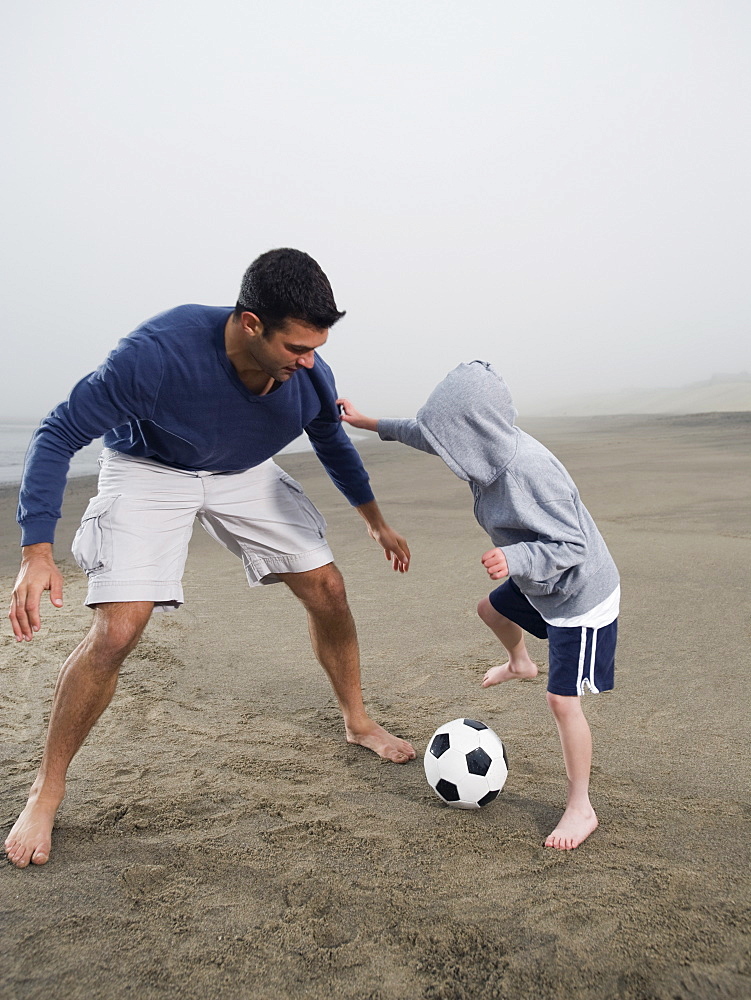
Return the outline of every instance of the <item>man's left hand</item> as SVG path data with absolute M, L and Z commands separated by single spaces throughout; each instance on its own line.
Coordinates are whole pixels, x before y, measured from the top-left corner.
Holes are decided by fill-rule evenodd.
M 375 500 L 371 500 L 354 508 L 366 522 L 368 531 L 371 537 L 380 544 L 384 551 L 386 559 L 391 562 L 394 570 L 403 573 L 407 572 L 411 558 L 409 548 L 405 539 L 396 533 L 385 521 Z
M 406 540 L 386 524 L 378 528 L 368 527 L 369 534 L 384 550 L 385 558 L 391 562 L 394 570 L 403 573 L 408 572 L 411 556 Z

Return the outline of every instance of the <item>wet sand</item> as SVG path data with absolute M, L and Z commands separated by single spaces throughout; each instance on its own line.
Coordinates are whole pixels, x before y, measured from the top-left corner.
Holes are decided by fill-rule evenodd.
M 361 448 L 384 514 L 410 541 L 414 565 L 406 577 L 395 575 L 311 454 L 290 455 L 281 462 L 324 511 L 360 633 L 366 702 L 378 720 L 413 742 L 420 756 L 438 724 L 464 714 L 487 722 L 506 742 L 511 772 L 501 797 L 478 813 L 443 807 L 426 784 L 420 759 L 402 768 L 344 743 L 336 702 L 310 650 L 303 612 L 282 585 L 247 591 L 240 565 L 197 527 L 186 572 L 186 606 L 176 614 L 155 616 L 140 647 L 127 659 L 115 699 L 72 766 L 48 865 L 21 870 L 0 865 L 0 995 L 6 1000 L 89 998 L 452 1000 L 468 998 L 690 1000 L 749 997 L 749 656 L 751 416 L 746 413 L 680 417 L 622 417 L 521 421 L 567 464 L 621 569 L 623 594 L 615 692 L 584 699 L 595 742 L 592 796 L 602 826 L 580 849 L 566 854 L 541 847 L 559 817 L 566 789 L 557 736 L 545 702 L 545 677 L 482 691 L 482 673 L 500 659 L 496 642 L 474 612 L 488 585 L 480 560 L 488 539 L 473 520 L 470 491 L 435 458 L 374 440 Z M 1 822 L 4 836 L 22 806 L 39 759 L 45 719 L 60 662 L 87 630 L 83 577 L 68 555 L 69 543 L 94 481 L 80 478 L 70 483 L 58 545 L 67 584 L 65 609 L 45 608 L 44 630 L 32 644 L 0 640 Z M 17 561 L 14 490 L 0 490 L 0 573 L 8 596 Z M 545 667 L 545 643 L 532 639 L 531 655 Z

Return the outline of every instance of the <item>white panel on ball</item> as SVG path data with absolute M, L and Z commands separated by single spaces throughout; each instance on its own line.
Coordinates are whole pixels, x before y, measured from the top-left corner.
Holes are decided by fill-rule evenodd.
M 427 780 L 438 796 L 447 804 L 456 808 L 475 809 L 487 804 L 495 798 L 504 785 L 508 773 L 505 749 L 499 737 L 483 723 L 468 719 L 457 719 L 438 727 L 428 743 L 424 757 L 424 765 Z

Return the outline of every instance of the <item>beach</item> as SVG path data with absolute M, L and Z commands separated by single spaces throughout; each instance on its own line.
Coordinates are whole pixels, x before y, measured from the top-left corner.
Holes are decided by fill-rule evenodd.
M 95 998 L 439 1000 L 478 998 L 701 1000 L 751 997 L 749 950 L 749 640 L 751 413 L 718 413 L 683 416 L 574 418 L 520 421 L 564 462 L 612 551 L 623 578 L 615 691 L 583 699 L 595 741 L 592 798 L 601 826 L 577 851 L 559 852 L 541 846 L 563 810 L 565 779 L 557 734 L 545 700 L 545 642 L 530 638 L 530 653 L 542 668 L 537 679 L 482 690 L 479 682 L 503 651 L 476 614 L 477 602 L 491 587 L 479 559 L 490 543 L 473 518 L 470 489 L 434 457 L 373 439 L 359 446 L 385 517 L 409 542 L 414 562 L 407 575 L 395 574 L 312 453 L 289 454 L 280 461 L 323 511 L 359 631 L 365 701 L 375 719 L 415 744 L 418 760 L 398 767 L 346 743 L 332 690 L 311 652 L 303 610 L 283 585 L 248 590 L 240 564 L 196 527 L 186 571 L 184 608 L 154 616 L 139 647 L 127 658 L 115 698 L 72 765 L 48 865 L 20 870 L 0 864 L 0 998 Z M 70 541 L 96 481 L 84 476 L 70 481 L 55 549 L 67 583 L 63 610 L 43 604 L 43 630 L 32 643 L 16 644 L 6 623 L 0 647 L 1 800 L 3 839 L 22 807 L 39 761 L 47 713 L 60 664 L 89 628 L 84 578 L 70 555 Z M 440 723 L 462 716 L 482 720 L 505 741 L 509 778 L 497 801 L 476 813 L 448 809 L 426 784 L 421 759 L 430 736 Z M 0 488 L 0 574 L 7 600 L 17 568 L 16 489 Z

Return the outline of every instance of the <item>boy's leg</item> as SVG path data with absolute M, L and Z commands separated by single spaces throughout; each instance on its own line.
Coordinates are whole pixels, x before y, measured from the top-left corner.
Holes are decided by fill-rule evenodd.
M 548 692 L 547 699 L 556 722 L 561 742 L 568 783 L 566 808 L 560 821 L 545 841 L 545 846 L 563 850 L 570 850 L 579 846 L 598 826 L 598 820 L 589 798 L 589 783 L 592 755 L 592 742 L 590 729 L 581 707 L 581 697 L 559 695 Z
M 591 733 L 581 707 L 581 696 L 587 688 L 594 693 L 611 690 L 614 685 L 615 650 L 617 637 L 617 619 L 605 626 L 548 626 L 549 654 L 548 703 L 555 718 L 560 737 L 568 781 L 568 791 L 566 809 L 560 821 L 546 841 L 546 846 L 564 850 L 576 848 L 598 827 L 598 821 L 589 799 L 589 783 L 592 754 Z
M 29 863 L 44 864 L 49 858 L 54 818 L 65 793 L 65 780 L 69 764 L 113 696 L 122 662 L 136 645 L 151 615 L 154 602 L 130 602 L 121 604 L 100 604 L 94 608 L 94 619 L 90 632 L 64 663 L 57 681 L 44 752 L 39 771 L 30 791 L 28 801 L 5 842 L 6 857 L 17 867 L 26 867 Z
M 477 609 L 478 615 L 493 632 L 505 648 L 509 656 L 508 663 L 488 669 L 481 685 L 487 687 L 512 679 L 534 678 L 538 673 L 538 668 L 529 656 L 524 639 L 524 633 L 520 626 L 497 611 L 486 596 L 480 602 Z

